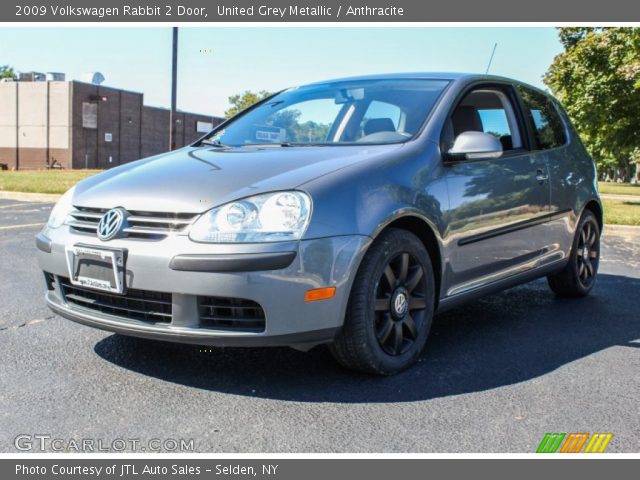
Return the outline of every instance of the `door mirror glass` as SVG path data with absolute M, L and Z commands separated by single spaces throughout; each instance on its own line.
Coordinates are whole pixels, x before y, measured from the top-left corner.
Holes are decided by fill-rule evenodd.
M 488 133 L 473 131 L 466 131 L 457 136 L 452 147 L 447 153 L 452 160 L 461 159 L 499 158 L 503 152 L 503 148 L 501 142 L 494 136 Z

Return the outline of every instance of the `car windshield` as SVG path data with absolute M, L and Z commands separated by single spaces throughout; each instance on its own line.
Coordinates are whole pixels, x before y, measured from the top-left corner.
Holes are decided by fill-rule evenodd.
M 312 85 L 289 89 L 278 94 L 208 135 L 204 143 L 238 147 L 256 145 L 325 145 L 402 143 L 413 137 L 420 129 L 444 88 L 449 82 L 445 80 L 415 79 L 385 79 L 383 80 L 347 81 Z

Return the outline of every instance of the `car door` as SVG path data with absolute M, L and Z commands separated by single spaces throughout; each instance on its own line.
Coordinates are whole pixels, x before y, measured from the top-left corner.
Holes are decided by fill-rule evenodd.
M 549 169 L 550 177 L 550 219 L 545 223 L 547 244 L 544 249 L 549 252 L 550 260 L 568 255 L 572 246 L 577 217 L 572 217 L 580 185 L 586 180 L 583 174 L 582 160 L 584 159 L 584 151 L 579 148 L 570 148 L 568 140 L 569 135 L 558 106 L 546 94 L 518 84 L 517 90 L 521 99 L 524 115 L 533 134 L 532 145 L 532 153 L 540 157 L 540 161 L 546 161 Z
M 448 260 L 443 284 L 446 296 L 461 294 L 520 273 L 537 266 L 546 244 L 541 224 L 549 213 L 550 199 L 547 164 L 543 157 L 532 155 L 529 148 L 530 141 L 516 92 L 512 86 L 503 83 L 473 87 L 453 109 L 443 133 L 443 150 L 447 150 L 453 139 L 463 131 L 480 131 L 497 136 L 503 147 L 503 154 L 498 158 L 485 158 L 453 160 L 445 156 L 444 165 L 450 204 L 445 216 L 447 224 L 446 240 Z

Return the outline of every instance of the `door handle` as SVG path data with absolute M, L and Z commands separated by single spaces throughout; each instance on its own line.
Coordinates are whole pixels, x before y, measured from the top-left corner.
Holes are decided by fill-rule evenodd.
M 541 184 L 548 180 L 549 177 L 547 173 L 545 173 L 542 169 L 538 169 L 535 177 L 537 181 Z

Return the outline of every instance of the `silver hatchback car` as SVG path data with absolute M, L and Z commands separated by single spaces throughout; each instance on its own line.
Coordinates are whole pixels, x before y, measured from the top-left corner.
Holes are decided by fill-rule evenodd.
M 48 306 L 61 316 L 90 326 L 134 336 L 212 346 L 289 346 L 304 350 L 326 342 L 339 362 L 356 370 L 389 375 L 411 365 L 423 350 L 434 314 L 486 294 L 545 276 L 556 295 L 584 297 L 593 287 L 598 267 L 602 210 L 597 189 L 595 167 L 561 106 L 548 94 L 519 82 L 495 76 L 420 73 L 370 76 L 322 82 L 284 90 L 235 116 L 189 147 L 116 167 L 80 182 L 60 199 L 36 240 L 39 263 L 45 274 Z

